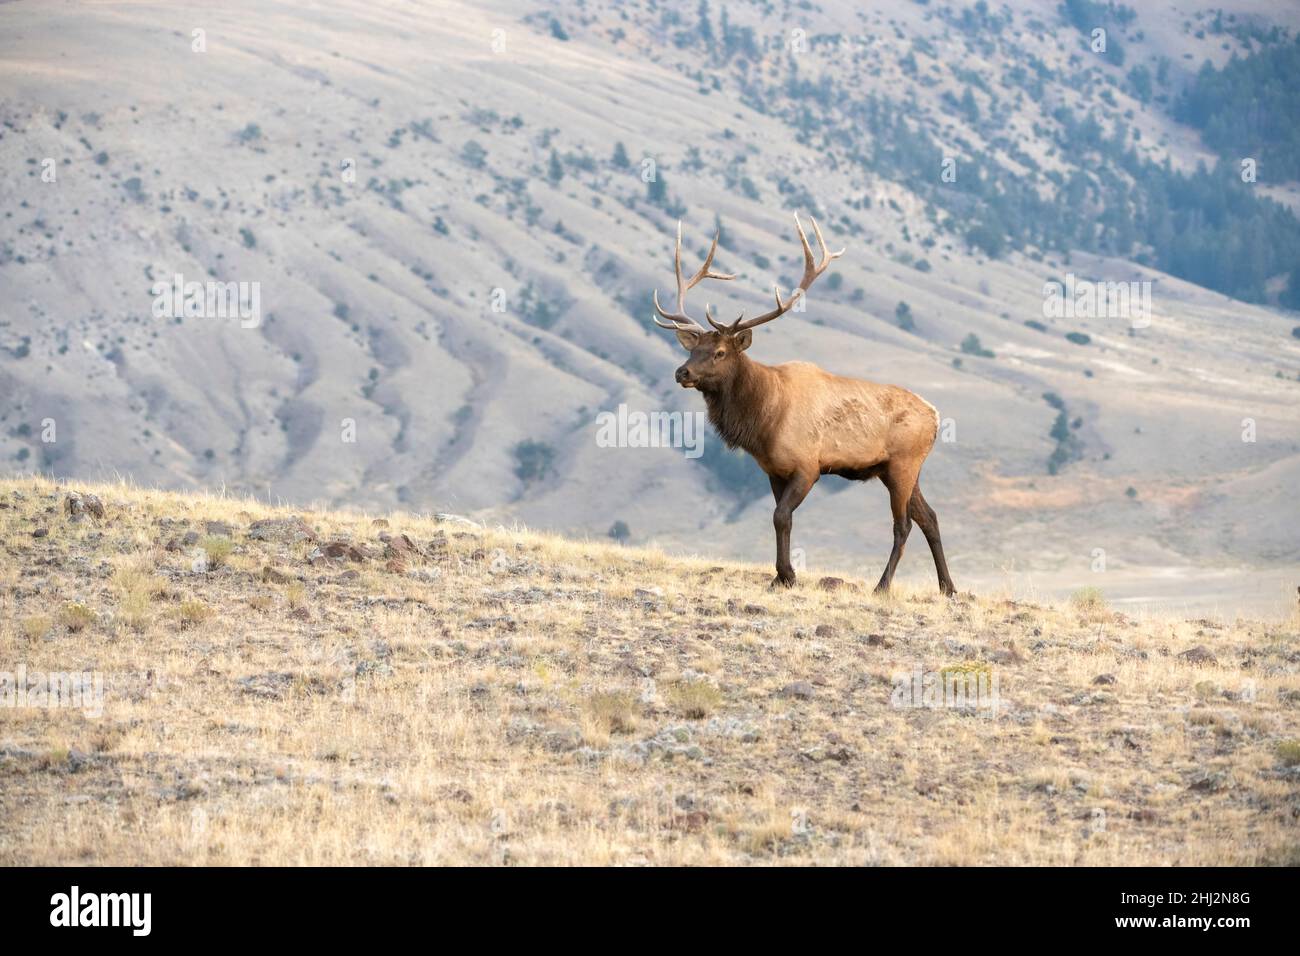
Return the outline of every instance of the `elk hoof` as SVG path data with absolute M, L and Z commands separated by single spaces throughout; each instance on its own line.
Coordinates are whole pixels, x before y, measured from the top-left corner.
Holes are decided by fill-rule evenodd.
M 773 579 L 769 587 L 775 589 L 779 587 L 788 589 L 794 586 L 796 578 L 793 572 L 786 576 L 779 573 Z

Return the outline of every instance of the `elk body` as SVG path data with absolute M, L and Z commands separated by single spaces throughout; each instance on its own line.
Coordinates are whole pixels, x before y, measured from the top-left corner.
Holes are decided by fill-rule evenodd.
M 775 501 L 774 522 L 777 548 L 775 585 L 793 586 L 796 576 L 789 555 L 792 515 L 824 473 L 862 481 L 879 478 L 888 489 L 893 520 L 893 546 L 876 591 L 888 591 L 914 522 L 920 527 L 930 547 L 941 590 L 950 596 L 955 590 L 946 565 L 937 518 L 920 491 L 920 470 L 936 439 L 940 419 L 935 407 L 904 388 L 835 375 L 804 361 L 767 367 L 744 354 L 752 342 L 752 328 L 784 315 L 843 250 L 831 254 L 816 221 L 812 220 L 822 259 L 817 262 L 797 215 L 794 219 L 804 253 L 804 276 L 787 300 L 777 287 L 775 309 L 746 321 L 742 316 L 730 323 L 718 322 L 707 305 L 704 313 L 713 330 L 706 329 L 685 313 L 685 293 L 705 279 L 729 280 L 735 277 L 711 271 L 718 244 L 717 234 L 702 266 L 689 280 L 682 275 L 680 222 L 675 253 L 677 309 L 670 313 L 654 298 L 658 325 L 673 331 L 690 356 L 676 372 L 677 384 L 703 393 L 711 423 L 728 446 L 744 448 L 767 474 Z

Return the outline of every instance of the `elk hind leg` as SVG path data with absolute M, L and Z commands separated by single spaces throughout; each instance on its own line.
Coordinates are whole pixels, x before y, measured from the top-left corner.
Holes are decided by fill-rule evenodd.
M 951 596 L 956 592 L 946 564 L 936 513 L 923 496 L 918 482 L 914 488 L 908 504 L 908 514 L 924 534 L 932 554 L 940 588 L 944 595 Z

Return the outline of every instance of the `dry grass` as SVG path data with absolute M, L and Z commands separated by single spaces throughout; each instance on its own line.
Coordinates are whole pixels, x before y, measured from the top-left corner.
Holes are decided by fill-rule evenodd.
M 1091 599 L 1058 608 L 971 597 L 949 602 L 926 589 L 877 599 L 864 581 L 828 593 L 806 579 L 790 593 L 767 591 L 768 567 L 668 559 L 655 552 L 387 514 L 389 534 L 407 533 L 422 551 L 388 570 L 372 515 L 303 512 L 320 539 L 364 546 L 364 559 L 308 563 L 311 544 L 250 538 L 252 521 L 291 514 L 250 501 L 98 486 L 107 518 L 76 524 L 59 515 L 60 487 L 28 479 L 0 482 L 0 671 L 100 673 L 105 688 L 101 717 L 71 708 L 0 707 L 0 864 L 652 863 L 999 864 L 1262 864 L 1297 860 L 1300 660 L 1297 623 L 1124 618 Z M 900 674 L 996 677 L 1001 700 L 995 717 L 943 707 L 894 707 Z M 164 545 L 215 520 L 234 528 L 222 561 L 195 569 L 191 553 Z M 1197 664 L 1178 655 L 1201 644 L 1217 659 Z M 39 519 L 49 537 L 30 536 Z
M 707 717 L 715 711 L 722 702 L 723 695 L 717 687 L 703 679 L 682 679 L 671 682 L 665 689 L 665 697 L 674 712 L 687 719 L 698 720 Z
M 71 602 L 64 605 L 60 611 L 60 618 L 61 622 L 70 634 L 76 634 L 82 632 L 96 621 L 96 616 L 86 605 L 76 602 Z

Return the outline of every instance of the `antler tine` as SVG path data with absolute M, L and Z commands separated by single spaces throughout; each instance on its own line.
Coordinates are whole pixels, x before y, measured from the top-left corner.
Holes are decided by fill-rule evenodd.
M 712 271 L 712 266 L 720 238 L 720 229 L 716 232 L 708 253 L 699 270 L 687 281 L 683 275 L 681 261 L 682 224 L 679 219 L 674 254 L 674 264 L 677 293 L 677 311 L 673 313 L 668 312 L 658 303 L 657 290 L 654 294 L 655 309 L 662 318 L 669 320 L 673 325 L 666 325 L 655 320 L 660 327 L 679 331 L 686 330 L 703 332 L 707 330 L 685 313 L 685 297 L 687 292 L 705 279 L 731 280 L 736 276 Z M 709 316 L 710 323 L 720 330 L 727 328 L 718 324 Z
M 795 213 L 794 220 L 801 244 L 804 256 L 804 260 L 805 276 L 811 271 L 816 269 L 813 253 L 805 232 L 801 224 L 798 214 Z M 814 227 L 824 251 L 825 247 L 824 240 L 821 239 L 820 230 L 816 228 L 816 223 L 813 218 Z
M 736 332 L 752 328 L 779 317 L 787 312 L 825 270 L 832 260 L 844 255 L 845 248 L 831 254 L 815 218 L 810 217 L 820 247 L 821 261 L 817 262 L 803 227 L 796 212 L 794 219 L 804 255 L 804 274 L 798 286 L 787 300 L 782 301 L 779 287 L 774 286 L 777 308 L 747 321 L 743 321 L 743 316 L 729 327 L 729 331 Z
M 686 286 L 687 291 L 704 279 L 731 280 L 736 277 L 732 274 L 719 273 L 711 271 L 711 266 L 716 253 L 720 238 L 720 227 L 716 232 L 709 251 L 701 267 Z
M 673 331 L 682 331 L 703 332 L 708 331 L 699 326 L 691 324 L 674 322 L 666 323 L 661 322 L 652 315 L 652 321 L 658 326 L 665 329 Z
M 660 316 L 668 320 L 672 324 L 665 324 L 652 317 L 656 324 L 663 328 L 677 331 L 686 330 L 702 332 L 706 330 L 683 312 L 669 313 L 662 308 L 657 299 L 657 290 L 654 291 L 653 298 L 654 307 Z
M 709 303 L 705 309 L 705 314 L 708 321 L 717 331 L 727 333 L 733 330 L 735 323 L 728 324 L 717 321 L 712 314 L 712 307 Z M 743 313 L 734 321 L 739 322 L 743 317 Z
M 678 312 L 684 314 L 685 304 L 685 294 L 705 279 L 734 280 L 734 275 L 716 273 L 711 270 L 712 263 L 715 256 L 720 238 L 720 227 L 716 232 L 710 248 L 702 265 L 688 282 L 684 280 L 681 268 L 682 223 L 679 219 L 674 259 L 678 294 Z
M 838 251 L 834 253 L 830 253 L 820 228 L 815 218 L 810 216 L 811 221 L 817 238 L 819 243 L 822 260 L 822 264 L 818 269 L 819 274 L 828 265 L 829 261 L 841 257 L 845 252 L 847 248 L 842 248 Z M 798 214 L 795 215 L 796 224 L 798 224 Z M 806 253 L 808 252 L 806 240 L 805 241 L 805 247 Z M 802 228 L 800 231 L 802 236 Z M 808 257 L 806 254 L 806 261 Z
M 682 221 L 678 219 L 674 258 L 677 295 L 677 313 L 684 314 L 686 288 L 684 284 L 681 260 L 682 230 Z

